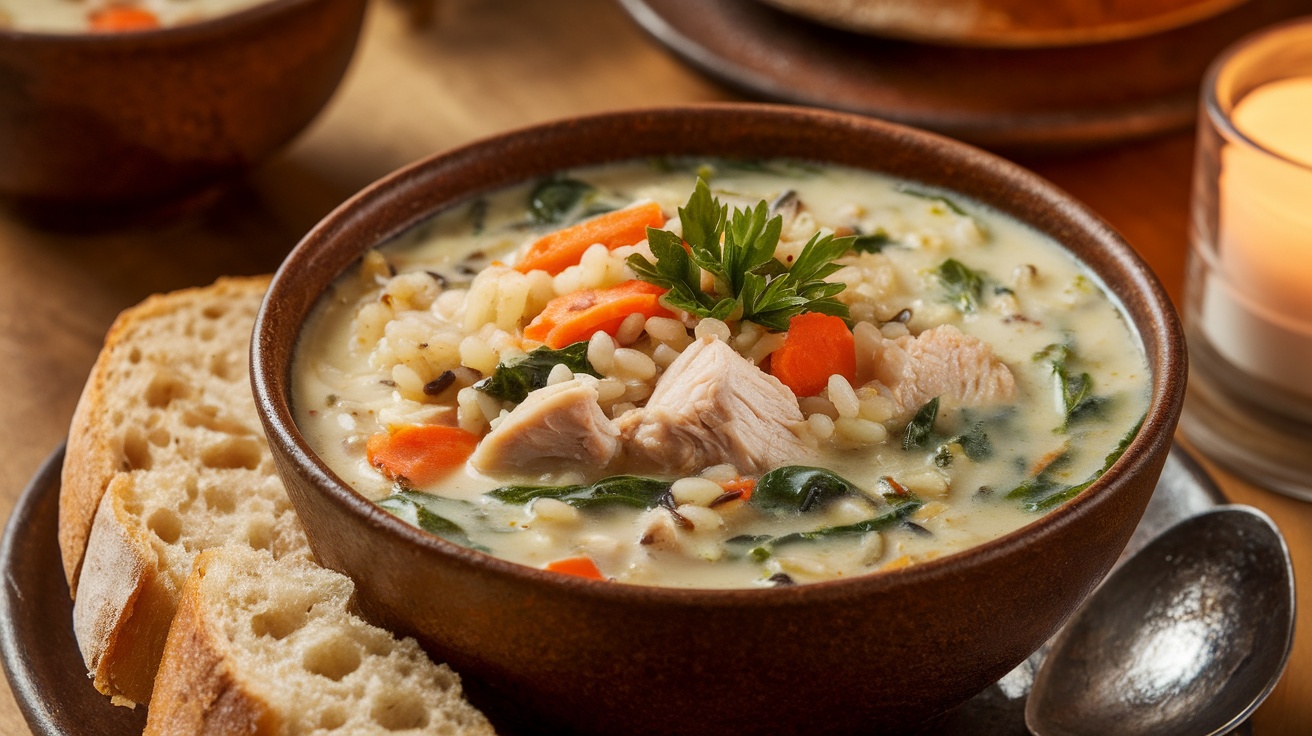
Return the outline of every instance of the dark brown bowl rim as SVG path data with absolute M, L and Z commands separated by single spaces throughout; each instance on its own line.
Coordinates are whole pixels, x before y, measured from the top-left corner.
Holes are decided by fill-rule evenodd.
M 1017 164 L 949 138 L 873 118 L 813 108 L 757 103 L 710 103 L 608 111 L 540 123 L 489 136 L 426 158 L 390 173 L 346 200 L 308 232 L 278 269 L 258 313 L 251 345 L 251 377 L 258 410 L 264 419 L 269 441 L 285 450 L 300 472 L 324 497 L 412 544 L 489 573 L 541 588 L 555 588 L 609 602 L 644 602 L 705 608 L 795 606 L 875 595 L 906 585 L 927 585 L 1013 554 L 1031 538 L 1059 534 L 1072 525 L 1084 523 L 1097 502 L 1125 478 L 1154 471 L 1154 458 L 1165 458 L 1183 402 L 1187 362 L 1182 327 L 1167 294 L 1155 274 L 1127 242 L 1092 211 L 1053 184 Z M 1141 324 L 1128 320 L 1150 365 L 1156 363 L 1149 406 L 1138 434 L 1113 466 L 1080 495 L 1012 532 L 946 556 L 900 569 L 801 585 L 764 588 L 690 588 L 641 585 L 563 575 L 505 560 L 451 542 L 415 528 L 368 500 L 335 475 L 310 448 L 291 417 L 289 396 L 275 393 L 275 387 L 289 388 L 291 363 L 286 366 L 287 375 L 273 376 L 265 356 L 265 344 L 278 342 L 269 332 L 281 319 L 276 298 L 283 289 L 296 289 L 291 267 L 312 256 L 317 244 L 331 240 L 339 226 L 349 226 L 358 211 L 384 206 L 395 191 L 404 194 L 408 184 L 444 162 L 494 155 L 500 142 L 584 123 L 636 121 L 647 115 L 677 115 L 685 113 L 768 116 L 809 124 L 859 127 L 890 140 L 913 141 L 959 164 L 986 167 L 992 181 L 1041 198 L 1043 207 L 1061 207 L 1067 220 L 1097 241 L 1127 278 L 1123 285 L 1103 282 L 1120 305 L 1128 302 L 1119 295 L 1142 295 L 1147 319 Z M 438 211 L 405 209 L 407 228 Z M 1148 355 L 1144 332 L 1158 334 L 1156 355 Z M 376 233 L 375 245 L 387 242 L 405 228 Z M 302 325 L 294 325 L 297 342 Z
M 319 2 L 323 0 L 263 0 L 252 6 L 193 22 L 147 29 L 107 33 L 35 31 L 0 27 L 0 43 L 41 43 L 56 46 L 85 46 L 105 48 L 121 48 L 162 43 L 187 43 L 223 35 L 242 26 L 259 23 L 268 16 L 276 15 L 294 7 Z

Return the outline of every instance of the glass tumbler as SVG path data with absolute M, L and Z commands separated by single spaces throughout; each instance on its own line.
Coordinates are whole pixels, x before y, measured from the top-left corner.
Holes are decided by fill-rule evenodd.
M 1191 363 L 1189 391 L 1181 424 L 1183 433 L 1199 450 L 1236 473 L 1273 490 L 1312 501 L 1312 17 L 1275 26 L 1240 41 L 1214 62 L 1203 83 L 1191 210 L 1191 226 L 1184 313 Z

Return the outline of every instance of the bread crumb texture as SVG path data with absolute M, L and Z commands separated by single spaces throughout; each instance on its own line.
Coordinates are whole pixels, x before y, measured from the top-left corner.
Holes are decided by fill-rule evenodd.
M 493 734 L 486 718 L 463 699 L 459 677 L 446 666 L 433 664 L 413 639 L 399 639 L 357 617 L 349 609 L 354 587 L 350 579 L 300 558 L 273 559 L 267 551 L 228 547 L 202 554 L 184 593 L 184 607 L 195 606 L 191 616 L 181 615 L 171 634 L 160 673 L 161 688 L 152 704 L 147 734 L 180 733 L 178 729 L 161 727 L 170 719 L 158 701 L 169 697 L 166 687 L 180 694 L 239 690 L 261 699 L 269 734 L 284 736 L 323 734 Z M 205 670 L 222 669 L 229 683 L 223 690 L 174 680 L 173 670 L 186 670 L 185 658 L 194 657 L 198 639 L 216 650 L 215 666 Z M 197 733 L 227 733 L 228 715 L 214 706 L 198 707 L 178 707 L 181 712 L 204 713 Z M 182 629 L 199 626 L 209 631 L 199 638 Z M 216 704 L 226 699 L 220 694 L 213 698 Z
M 212 286 L 153 297 L 122 314 L 113 327 L 74 417 L 61 492 L 60 536 L 66 567 L 75 577 L 74 630 L 95 686 L 121 704 L 146 702 L 182 585 L 199 551 L 233 543 L 268 552 L 273 557 L 310 558 L 307 540 L 278 476 L 255 407 L 248 376 L 249 340 L 267 278 L 223 279 Z

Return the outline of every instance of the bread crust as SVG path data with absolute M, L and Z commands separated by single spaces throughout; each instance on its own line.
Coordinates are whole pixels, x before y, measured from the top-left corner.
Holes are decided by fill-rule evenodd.
M 200 553 L 182 591 L 178 609 L 168 636 L 143 736 L 194 736 L 201 733 L 210 736 L 272 736 L 279 731 L 279 720 L 269 704 L 238 676 L 234 669 L 227 638 L 219 628 L 219 623 L 207 619 L 202 587 L 208 561 L 217 550 Z
M 129 474 L 115 475 L 102 499 L 89 537 L 85 561 L 73 613 L 74 632 L 96 689 L 112 697 L 116 705 L 132 706 L 150 700 L 154 678 L 177 603 L 177 590 L 160 567 L 158 556 L 125 504 L 134 482 Z
M 197 287 L 149 297 L 141 303 L 122 312 L 113 323 L 77 404 L 71 423 L 61 481 L 58 535 L 65 577 L 75 598 L 89 535 L 102 498 L 112 479 L 118 474 L 133 470 L 123 450 L 111 440 L 116 435 L 109 409 L 116 389 L 125 379 L 119 368 L 131 364 L 130 356 L 135 337 L 142 326 L 154 319 L 202 301 L 248 298 L 252 295 L 263 295 L 271 277 L 265 276 L 225 277 L 206 287 Z

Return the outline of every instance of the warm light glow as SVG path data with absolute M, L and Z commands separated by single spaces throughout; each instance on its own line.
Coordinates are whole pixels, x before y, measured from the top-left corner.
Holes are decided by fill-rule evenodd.
M 1227 144 L 1221 152 L 1217 264 L 1225 283 L 1209 283 L 1203 308 L 1204 326 L 1213 345 L 1239 368 L 1288 390 L 1311 396 L 1306 367 L 1312 359 L 1312 76 L 1275 81 L 1257 88 L 1240 100 L 1231 116 L 1237 130 L 1275 155 L 1241 144 Z
M 1284 157 L 1312 167 L 1312 77 L 1299 77 L 1272 82 L 1254 90 L 1242 99 L 1233 111 L 1232 120 L 1237 128 L 1256 143 Z

